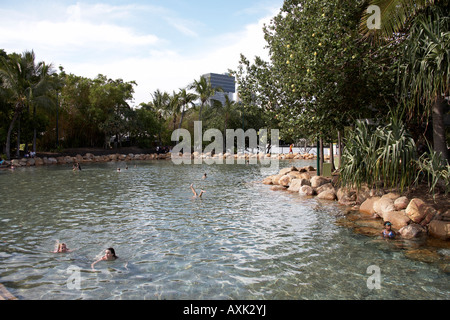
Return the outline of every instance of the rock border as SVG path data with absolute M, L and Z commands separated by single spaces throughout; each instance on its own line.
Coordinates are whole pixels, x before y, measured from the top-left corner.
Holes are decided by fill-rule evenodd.
M 358 210 L 363 219 L 379 219 L 391 222 L 393 230 L 400 234 L 403 239 L 414 239 L 426 235 L 446 241 L 450 240 L 450 211 L 440 213 L 430 205 L 419 198 L 408 199 L 407 197 L 395 192 L 391 192 L 379 189 L 373 189 L 363 186 L 359 190 L 337 186 L 338 176 L 327 177 L 317 176 L 315 168 L 311 166 L 300 168 L 293 167 L 281 169 L 278 174 L 271 175 L 263 179 L 262 184 L 271 185 L 271 190 L 283 190 L 305 196 L 315 196 L 319 199 L 335 201 L 342 205 L 350 207 L 354 210 Z

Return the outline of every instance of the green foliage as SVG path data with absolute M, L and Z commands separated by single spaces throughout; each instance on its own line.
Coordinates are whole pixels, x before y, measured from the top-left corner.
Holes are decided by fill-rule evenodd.
M 379 186 L 386 188 L 397 188 L 402 191 L 406 188 L 410 187 L 414 181 L 416 176 L 416 149 L 414 141 L 405 128 L 402 122 L 398 118 L 393 117 L 391 122 L 386 125 L 382 125 L 372 128 L 367 122 L 359 121 L 356 123 L 355 130 L 351 132 L 345 144 L 340 172 L 340 182 L 345 186 L 351 186 L 360 188 L 363 183 L 367 183 L 370 187 Z
M 421 179 L 426 178 L 429 188 L 430 193 L 435 197 L 439 185 L 440 183 L 446 195 L 450 192 L 450 166 L 448 162 L 444 159 L 442 157 L 441 153 L 434 151 L 429 143 L 428 145 L 428 151 L 421 155 L 417 161 L 418 173 L 417 172 L 416 182 L 420 181 Z
M 369 43 L 362 41 L 358 32 L 361 10 L 361 1 L 347 0 L 342 1 L 294 0 L 286 0 L 279 13 L 264 30 L 270 53 L 270 62 L 264 62 L 258 56 L 252 64 L 242 55 L 237 74 L 240 96 L 244 104 L 255 104 L 271 112 L 273 117 L 281 126 L 281 137 L 285 140 L 296 140 L 307 137 L 315 140 L 320 137 L 328 139 L 335 137 L 336 131 L 354 123 L 355 119 L 368 118 L 385 113 L 387 106 L 395 104 L 395 85 L 396 59 L 398 52 L 396 45 L 384 46 L 373 46 Z

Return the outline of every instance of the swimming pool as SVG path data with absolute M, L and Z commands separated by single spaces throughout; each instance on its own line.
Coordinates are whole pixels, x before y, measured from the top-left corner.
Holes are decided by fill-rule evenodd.
M 73 172 L 71 165 L 19 168 L 14 171 L 0 171 L 0 191 L 2 195 L 0 218 L 0 282 L 19 299 L 147 299 L 151 300 L 164 299 L 258 299 L 447 299 L 450 291 L 449 276 L 436 265 L 409 259 L 391 242 L 356 234 L 350 229 L 337 225 L 336 220 L 346 209 L 335 203 L 288 193 L 271 191 L 269 187 L 258 182 L 262 178 L 259 165 L 176 165 L 168 161 L 130 161 L 126 171 L 124 162 L 82 164 L 82 172 Z M 92 270 L 91 263 L 101 256 L 107 247 L 114 247 L 119 259 L 115 261 L 102 261 Z M 280 167 L 315 165 L 315 161 L 280 161 Z M 61 254 L 52 253 L 57 241 L 66 243 L 73 252 Z M 377 268 L 379 289 L 370 286 L 373 266 Z M 201 199 L 192 199 L 191 182 L 198 192 L 202 187 L 206 192 Z M 209 175 L 206 180 L 200 179 L 205 172 Z

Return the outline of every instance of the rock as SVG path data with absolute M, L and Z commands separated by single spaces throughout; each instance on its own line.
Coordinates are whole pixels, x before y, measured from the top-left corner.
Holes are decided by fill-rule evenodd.
M 381 217 L 384 218 L 384 214 L 391 211 L 395 211 L 394 202 L 391 198 L 387 197 L 381 197 L 380 199 L 375 202 L 373 208 L 376 213 Z
M 41 159 L 43 158 L 37 157 L 35 159 L 35 166 L 37 166 L 44 165 L 44 161 Z
M 287 190 L 287 188 L 283 186 L 279 185 L 272 185 L 270 189 L 274 191 L 285 190 Z
M 280 174 L 276 174 L 278 175 L 274 175 L 272 178 L 272 182 L 274 185 L 278 185 L 279 183 L 280 178 L 284 176 Z
M 304 195 L 311 196 L 315 194 L 314 190 L 311 186 L 305 185 L 304 185 L 300 187 L 299 192 L 300 195 Z
M 399 194 L 390 192 L 391 193 L 389 193 L 382 195 L 382 198 L 388 198 L 394 201 L 400 197 L 400 195 Z
M 315 176 L 310 179 L 311 185 L 312 188 L 316 188 L 324 184 L 332 182 L 331 181 L 331 179 L 321 176 Z
M 57 158 L 57 163 L 60 164 L 66 164 L 66 161 L 64 157 L 57 157 L 56 160 Z
M 361 186 L 359 190 L 356 191 L 356 203 L 360 205 L 366 200 L 369 198 L 370 198 L 370 189 L 366 186 Z
M 398 211 L 405 209 L 406 209 L 409 203 L 409 199 L 405 196 L 398 197 L 400 198 L 395 199 L 394 204 L 395 209 Z
M 308 185 L 306 186 L 310 186 L 311 185 L 310 180 L 311 179 L 299 179 L 301 180 L 300 184 L 301 182 L 301 186 Z
M 292 179 L 289 186 L 288 191 L 295 192 L 299 192 L 299 190 L 302 185 L 302 179 Z
M 287 187 L 288 187 L 291 181 L 291 177 L 287 175 L 283 175 L 279 180 L 279 185 L 281 185 Z
M 374 198 L 369 198 L 364 201 L 359 208 L 360 212 L 372 215 L 375 213 L 374 207 L 374 203 L 380 199 L 380 197 L 372 197 Z
M 311 179 L 311 177 L 309 173 L 305 172 L 296 171 L 292 171 L 286 174 L 291 177 L 293 179 Z
M 324 184 L 316 188 L 315 189 L 316 193 L 319 194 L 323 192 L 328 190 L 332 190 L 335 194 L 335 190 L 332 184 L 331 183 L 327 183 L 325 184 Z
M 398 230 L 406 226 L 410 223 L 410 219 L 401 211 L 389 211 L 383 213 L 383 219 L 385 222 L 388 221 L 392 223 L 392 228 Z
M 319 193 L 318 192 L 317 198 L 327 200 L 334 200 L 336 199 L 336 195 L 335 191 L 330 189 L 327 189 L 323 191 Z
M 284 168 L 279 171 L 279 174 L 284 175 L 285 175 L 290 172 L 292 171 L 296 171 L 298 170 L 294 167 L 289 167 L 291 168 Z M 294 169 L 296 170 L 293 170 Z
M 428 263 L 433 263 L 438 262 L 440 259 L 439 253 L 438 255 L 437 252 L 429 250 L 430 249 L 415 249 L 411 250 L 407 250 L 405 254 L 406 257 L 410 259 Z
M 447 240 L 450 239 L 450 223 L 449 221 L 437 220 L 433 220 L 429 223 L 428 228 L 428 233 L 432 236 L 443 240 Z
M 352 206 L 356 205 L 357 201 L 356 203 L 357 196 L 356 192 L 347 188 L 339 188 L 336 193 L 336 196 L 339 203 L 346 206 Z
M 412 221 L 416 223 L 421 223 L 424 218 L 427 224 L 433 217 L 436 213 L 435 209 L 425 204 L 424 201 L 418 198 L 413 198 L 409 203 L 405 211 L 407 215 Z
M 48 160 L 48 164 L 57 164 L 57 159 L 53 157 L 51 157 L 46 160 Z
M 399 230 L 399 233 L 403 239 L 410 239 L 419 237 L 426 234 L 426 229 L 418 224 L 414 223 L 412 223 L 408 225 L 403 227 Z
M 272 180 L 272 176 L 270 176 L 265 178 L 264 178 L 262 182 L 262 183 L 267 185 L 271 185 L 273 184 Z

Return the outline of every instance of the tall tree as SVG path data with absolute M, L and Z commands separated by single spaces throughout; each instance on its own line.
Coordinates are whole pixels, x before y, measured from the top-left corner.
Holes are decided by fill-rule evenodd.
M 367 38 L 380 42 L 392 40 L 400 41 L 404 39 L 404 51 L 402 65 L 398 77 L 402 87 L 401 98 L 403 103 L 407 108 L 411 117 L 416 116 L 428 121 L 430 113 L 431 114 L 433 133 L 433 145 L 435 150 L 448 160 L 450 156 L 445 138 L 445 132 L 444 117 L 446 109 L 449 105 L 445 98 L 449 96 L 450 61 L 449 0 L 444 0 L 371 0 L 365 2 L 366 6 L 375 5 L 380 8 L 381 29 L 369 29 L 366 22 L 371 13 L 366 11 L 360 22 L 360 29 Z
M 9 160 L 11 158 L 10 151 L 11 134 L 15 123 L 19 118 L 27 102 L 33 99 L 38 99 L 32 95 L 39 92 L 39 96 L 45 93 L 41 90 L 48 78 L 48 69 L 42 61 L 36 64 L 34 51 L 26 51 L 20 55 L 12 54 L 8 58 L 2 57 L 0 59 L 0 76 L 2 80 L 2 86 L 6 89 L 13 104 L 12 118 L 8 129 L 6 143 L 6 155 Z
M 214 89 L 205 77 L 200 77 L 200 79 L 198 80 L 194 80 L 194 81 L 189 87 L 189 89 L 194 89 L 197 94 L 200 100 L 201 105 L 200 106 L 199 117 L 199 121 L 202 121 L 202 112 L 203 108 L 212 96 L 214 96 L 216 89 Z
M 181 112 L 181 116 L 178 128 L 180 129 L 182 125 L 183 119 L 186 111 L 189 106 L 189 105 L 194 106 L 194 102 L 198 97 L 196 94 L 188 92 L 185 88 L 181 88 L 179 94 L 179 98 L 181 102 L 181 106 L 182 108 Z

